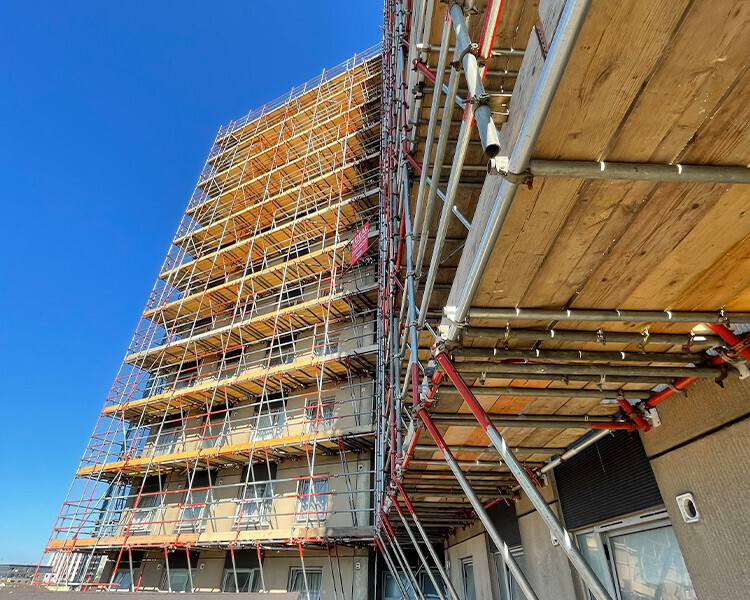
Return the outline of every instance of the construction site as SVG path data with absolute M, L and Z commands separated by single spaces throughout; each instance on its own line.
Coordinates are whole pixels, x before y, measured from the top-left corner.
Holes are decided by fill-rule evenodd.
M 219 129 L 53 528 L 33 583 L 57 591 L 295 593 L 302 600 L 720 600 L 750 598 L 750 142 L 750 0 L 684 0 L 385 0 L 382 44 L 364 51 Z

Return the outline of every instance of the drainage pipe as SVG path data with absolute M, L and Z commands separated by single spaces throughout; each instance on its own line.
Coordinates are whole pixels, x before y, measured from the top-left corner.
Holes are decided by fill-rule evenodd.
M 456 49 L 462 63 L 469 92 L 467 104 L 474 107 L 474 115 L 482 147 L 485 153 L 491 158 L 497 155 L 500 150 L 499 137 L 493 120 L 491 111 L 486 102 L 487 95 L 485 91 L 480 70 L 475 53 L 479 51 L 478 46 L 471 42 L 466 21 L 464 17 L 463 6 L 458 3 L 453 3 L 449 10 L 456 37 Z M 500 13 L 500 3 L 495 2 L 492 11 L 487 13 L 485 21 L 484 32 L 488 27 L 488 19 L 494 16 L 495 26 Z M 470 128 L 472 121 L 466 114 L 464 120 Z M 485 48 L 487 40 L 483 38 L 482 43 Z M 492 33 L 494 38 L 494 27 Z

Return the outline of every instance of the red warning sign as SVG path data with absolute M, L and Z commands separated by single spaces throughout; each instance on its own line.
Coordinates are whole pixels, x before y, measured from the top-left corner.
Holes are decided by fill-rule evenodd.
M 358 259 L 364 255 L 368 247 L 369 227 L 369 222 L 365 222 L 361 228 L 357 232 L 352 239 L 350 265 L 354 265 Z

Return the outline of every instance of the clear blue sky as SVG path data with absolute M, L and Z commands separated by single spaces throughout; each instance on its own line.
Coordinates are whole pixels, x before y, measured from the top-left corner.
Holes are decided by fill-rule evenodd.
M 219 126 L 242 115 L 381 40 L 381 0 L 289 0 L 282 2 L 228 1 L 73 2 L 16 0 L 4 3 L 0 27 L 0 203 L 3 220 L 0 262 L 0 406 L 0 562 L 38 561 L 76 467 Z

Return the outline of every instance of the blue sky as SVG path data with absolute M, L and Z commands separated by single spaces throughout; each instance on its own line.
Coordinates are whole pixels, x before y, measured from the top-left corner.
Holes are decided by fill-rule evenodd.
M 219 126 L 242 115 L 381 40 L 382 4 L 379 0 L 352 0 L 264 2 L 238 1 L 67 2 L 18 0 L 4 3 L 0 29 L 0 203 L 4 224 L 0 253 L 0 402 L 4 410 L 0 422 L 0 562 L 37 562 L 79 460 Z

